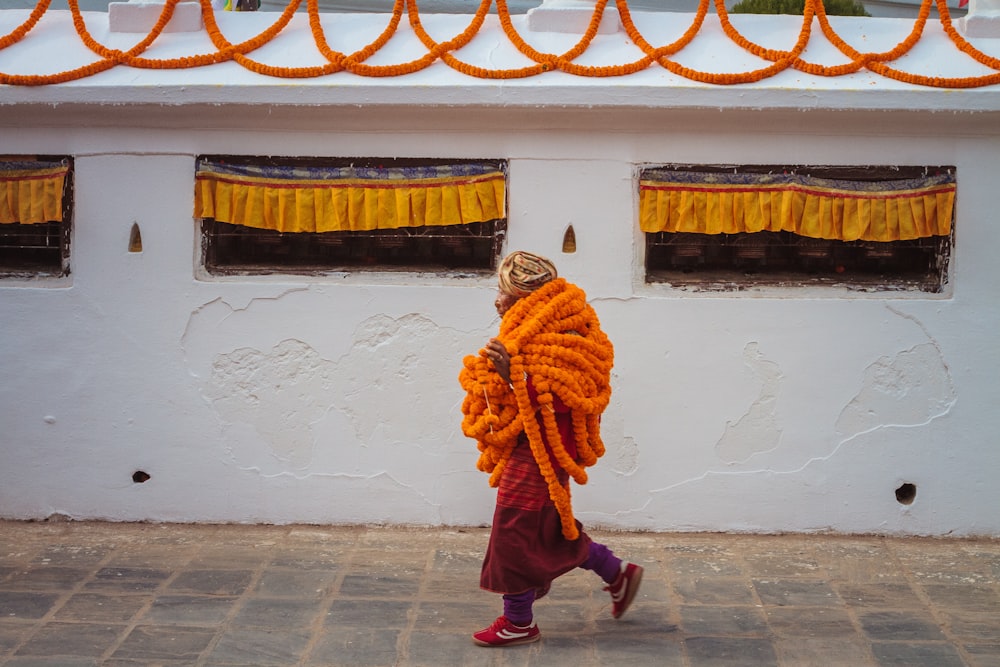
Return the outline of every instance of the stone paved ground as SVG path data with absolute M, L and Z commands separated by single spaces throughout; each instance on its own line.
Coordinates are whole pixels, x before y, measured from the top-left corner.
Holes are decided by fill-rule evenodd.
M 623 665 L 864 667 L 871 665 L 1000 667 L 1000 541 L 826 536 L 768 536 L 591 532 L 647 571 L 634 608 L 619 622 L 610 617 L 610 599 L 593 573 L 577 571 L 558 580 L 549 597 L 536 604 L 536 618 L 544 636 L 540 643 L 503 649 L 477 648 L 468 637 L 499 615 L 498 596 L 478 590 L 478 572 L 487 530 L 290 526 L 229 526 L 84 523 L 0 523 L 0 667 L 272 666 L 557 666 Z

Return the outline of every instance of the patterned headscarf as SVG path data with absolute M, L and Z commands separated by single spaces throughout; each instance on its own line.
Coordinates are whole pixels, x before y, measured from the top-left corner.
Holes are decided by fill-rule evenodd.
M 544 257 L 523 251 L 515 251 L 507 256 L 501 263 L 498 271 L 499 285 L 501 291 L 520 298 L 529 294 L 558 276 L 557 271 L 553 263 Z

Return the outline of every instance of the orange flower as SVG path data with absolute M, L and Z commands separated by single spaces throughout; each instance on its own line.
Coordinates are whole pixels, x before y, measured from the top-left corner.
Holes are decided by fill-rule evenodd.
M 580 485 L 588 482 L 585 468 L 594 464 L 606 451 L 600 436 L 600 416 L 610 401 L 610 373 L 613 363 L 613 346 L 601 328 L 596 314 L 580 288 L 560 278 L 552 281 L 533 293 L 518 300 L 504 316 L 498 337 L 510 354 L 510 385 L 504 382 L 483 352 L 465 357 L 458 381 L 467 393 L 463 405 L 462 433 L 476 440 L 480 455 L 477 468 L 490 474 L 489 485 L 496 487 L 522 432 L 526 434 L 531 450 L 561 518 L 562 531 L 567 540 L 579 537 L 572 511 L 569 486 L 560 482 L 546 447 L 547 442 L 557 463 Z M 577 460 L 569 455 L 562 441 L 552 405 L 555 395 L 570 409 L 571 422 L 577 448 Z M 527 375 L 536 389 L 540 425 L 527 388 Z

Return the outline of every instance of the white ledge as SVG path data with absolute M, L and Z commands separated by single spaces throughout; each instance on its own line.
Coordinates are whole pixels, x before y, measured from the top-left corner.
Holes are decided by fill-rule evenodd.
M 130 0 L 126 2 L 111 2 L 108 6 L 109 31 L 115 33 L 149 33 L 161 15 L 165 4 L 162 0 Z M 203 29 L 201 6 L 199 2 L 184 0 L 176 5 L 170 20 L 164 28 L 164 32 L 197 32 Z
M 527 26 L 531 32 L 544 32 L 584 34 L 588 29 L 596 8 L 596 2 L 581 0 L 545 0 L 542 6 L 527 11 Z M 605 8 L 602 18 L 597 30 L 598 34 L 611 34 L 620 30 L 620 16 L 613 2 L 609 1 Z

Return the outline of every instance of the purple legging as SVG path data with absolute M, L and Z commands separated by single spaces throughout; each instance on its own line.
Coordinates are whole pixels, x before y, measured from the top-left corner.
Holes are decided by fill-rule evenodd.
M 602 544 L 591 541 L 587 558 L 579 567 L 593 571 L 607 583 L 612 584 L 620 574 L 622 561 L 614 555 L 612 551 Z M 519 594 L 503 594 L 504 614 L 514 625 L 525 626 L 530 624 L 533 618 L 532 607 L 536 597 L 536 591 L 532 589 Z

